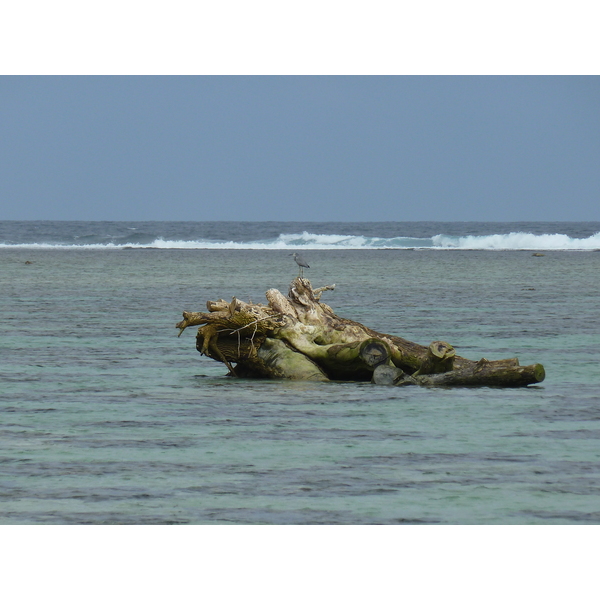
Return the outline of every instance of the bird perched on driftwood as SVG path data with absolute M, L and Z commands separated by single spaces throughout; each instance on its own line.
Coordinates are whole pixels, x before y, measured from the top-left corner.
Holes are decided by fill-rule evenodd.
M 299 267 L 299 275 L 303 277 L 303 268 L 310 268 L 309 266 L 301 255 L 295 252 L 289 255 L 293 256 L 296 263 Z

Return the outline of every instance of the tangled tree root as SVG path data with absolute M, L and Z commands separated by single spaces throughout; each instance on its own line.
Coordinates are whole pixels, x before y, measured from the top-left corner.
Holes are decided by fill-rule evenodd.
M 458 356 L 450 343 L 436 340 L 426 347 L 392 335 L 378 333 L 359 323 L 337 316 L 331 308 L 320 300 L 323 292 L 334 289 L 334 285 L 313 290 L 309 279 L 298 277 L 292 281 L 287 297 L 274 288 L 266 292 L 267 304 L 246 303 L 234 297 L 230 303 L 224 300 L 207 301 L 207 312 L 184 312 L 182 321 L 176 325 L 180 335 L 188 326 L 199 326 L 196 339 L 197 351 L 225 364 L 232 376 L 326 381 L 335 380 L 371 381 L 384 385 L 463 386 L 497 386 L 506 387 L 525 386 L 543 381 L 545 374 L 542 364 L 521 367 L 516 358 L 493 361 L 474 361 Z

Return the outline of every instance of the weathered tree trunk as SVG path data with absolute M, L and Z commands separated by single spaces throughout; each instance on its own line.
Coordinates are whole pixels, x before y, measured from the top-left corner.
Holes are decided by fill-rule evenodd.
M 516 358 L 494 361 L 481 360 L 477 362 L 456 355 L 454 348 L 446 342 L 436 341 L 425 347 L 396 336 L 378 333 L 359 323 L 337 316 L 328 305 L 320 301 L 321 293 L 336 286 L 328 286 L 314 290 L 307 279 L 298 277 L 291 283 L 287 297 L 274 288 L 266 291 L 267 305 L 242 302 L 234 297 L 230 303 L 223 300 L 207 302 L 208 313 L 184 312 L 182 321 L 176 325 L 181 334 L 188 326 L 200 325 L 195 345 L 201 353 L 225 364 L 233 376 L 296 379 L 321 381 L 336 380 L 359 380 L 390 385 L 459 386 L 523 386 L 542 381 L 545 377 L 542 364 L 520 367 Z

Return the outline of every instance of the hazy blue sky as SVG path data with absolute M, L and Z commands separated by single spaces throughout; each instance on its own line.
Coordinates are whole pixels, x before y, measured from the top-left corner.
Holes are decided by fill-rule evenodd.
M 294 221 L 484 220 L 600 220 L 600 77 L 479 77 L 345 76 L 304 77 L 200 76 L 176 77 L 18 77 L 0 76 L 0 219 L 123 220 L 283 220 Z

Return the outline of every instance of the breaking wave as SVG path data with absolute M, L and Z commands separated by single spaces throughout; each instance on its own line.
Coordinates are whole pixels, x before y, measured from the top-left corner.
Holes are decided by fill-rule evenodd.
M 436 235 L 432 239 L 436 248 L 479 250 L 595 250 L 600 249 L 600 232 L 586 238 L 572 238 L 564 234 L 535 234 L 519 232 L 481 236 L 470 236 L 454 237 L 443 235 Z
M 211 239 L 185 240 L 157 238 L 142 240 L 135 234 L 117 240 L 100 242 L 82 239 L 54 242 L 8 243 L 0 243 L 0 248 L 49 249 L 88 249 L 92 250 L 133 249 L 226 249 L 249 250 L 312 250 L 381 249 L 481 250 L 540 250 L 551 251 L 572 250 L 587 251 L 600 250 L 600 231 L 587 238 L 573 238 L 563 234 L 538 234 L 515 232 L 505 234 L 454 236 L 440 234 L 427 238 L 401 237 L 382 238 L 357 235 L 317 234 L 305 231 L 301 233 L 292 233 L 280 234 L 276 238 L 252 241 L 215 240 Z

